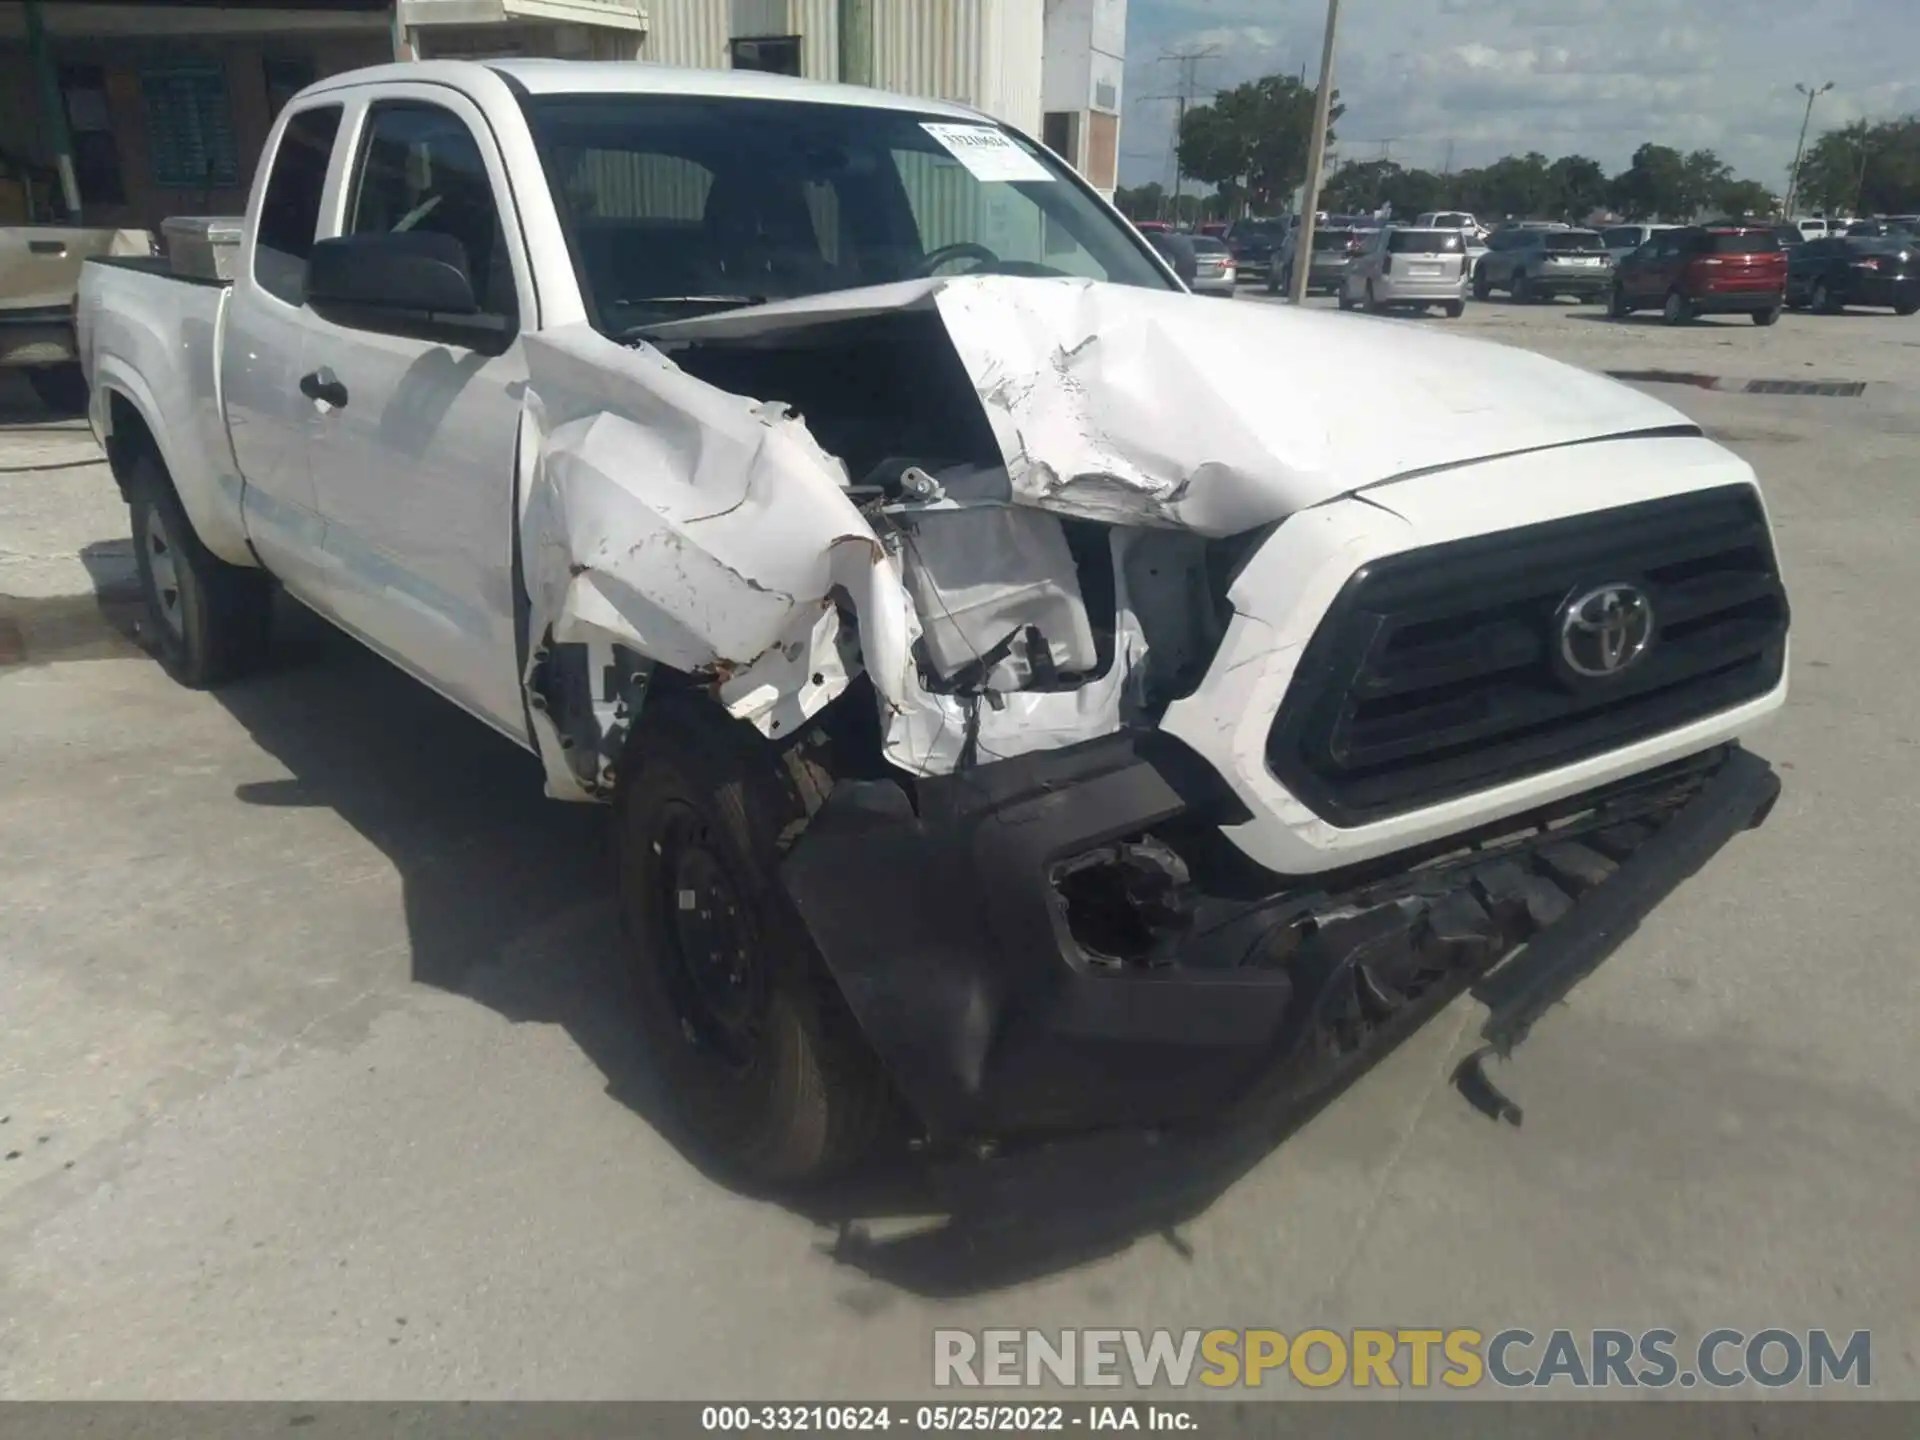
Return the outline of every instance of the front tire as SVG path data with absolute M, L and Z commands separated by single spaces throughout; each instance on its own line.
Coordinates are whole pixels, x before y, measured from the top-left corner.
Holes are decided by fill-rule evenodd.
M 84 414 L 88 407 L 89 389 L 83 370 L 76 361 L 63 364 L 30 368 L 25 373 L 28 383 L 43 406 L 54 414 L 64 417 Z
M 1826 282 L 1823 280 L 1816 283 L 1812 292 L 1811 303 L 1816 312 L 1824 314 L 1840 314 L 1844 306 L 1839 304 Z
M 1465 314 L 1466 306 L 1465 301 L 1449 301 L 1444 304 L 1444 313 L 1448 319 L 1459 319 Z
M 1902 317 L 1910 317 L 1920 312 L 1920 300 L 1908 300 L 1901 302 L 1895 306 L 1895 315 Z
M 730 1177 L 755 1186 L 818 1181 L 848 1169 L 870 1149 L 888 1112 L 889 1086 L 779 883 L 779 835 L 806 812 L 780 761 L 760 737 L 699 698 L 668 695 L 649 706 L 620 767 L 615 834 L 619 902 L 647 1053 L 686 1147 Z
M 197 689 L 210 688 L 252 672 L 265 661 L 271 642 L 272 584 L 264 571 L 230 565 L 209 552 L 196 534 L 159 461 L 149 454 L 136 459 L 127 485 L 138 579 L 146 604 L 155 652 L 163 668 L 179 683 Z
M 1490 298 L 1492 290 L 1490 279 L 1483 264 L 1475 269 L 1472 280 L 1472 292 L 1475 299 L 1484 301 Z
M 1610 319 L 1623 320 L 1631 316 L 1633 308 L 1627 299 L 1623 288 L 1617 281 L 1611 288 L 1608 303 L 1608 312 Z
M 1512 282 L 1511 297 L 1514 302 L 1520 304 L 1528 304 L 1534 302 L 1535 296 L 1531 282 L 1528 276 L 1523 272 L 1515 275 Z
M 1669 291 L 1663 306 L 1662 319 L 1667 325 L 1674 326 L 1685 324 L 1693 318 L 1692 306 L 1685 296 L 1677 289 Z

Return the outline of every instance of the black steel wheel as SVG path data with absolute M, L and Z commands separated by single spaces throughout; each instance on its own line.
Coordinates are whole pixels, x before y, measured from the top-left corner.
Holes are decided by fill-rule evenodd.
M 849 1169 L 873 1146 L 890 1111 L 891 1089 L 780 885 L 778 836 L 806 813 L 771 745 L 700 697 L 665 695 L 649 705 L 620 763 L 615 836 L 618 893 L 643 1039 L 677 1136 L 689 1151 L 730 1177 L 755 1185 L 812 1182 Z

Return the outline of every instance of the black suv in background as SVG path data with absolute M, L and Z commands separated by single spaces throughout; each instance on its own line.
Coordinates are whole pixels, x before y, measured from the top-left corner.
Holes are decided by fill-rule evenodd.
M 1232 253 L 1241 279 L 1264 278 L 1270 271 L 1288 225 L 1285 218 L 1247 219 L 1234 221 L 1222 236 Z

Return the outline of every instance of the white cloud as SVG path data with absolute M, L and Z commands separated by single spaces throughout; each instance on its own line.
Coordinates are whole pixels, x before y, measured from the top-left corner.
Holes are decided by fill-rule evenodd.
M 1813 131 L 1859 118 L 1884 118 L 1920 109 L 1920 88 L 1910 58 L 1920 51 L 1920 4 L 1912 0 L 1843 0 L 1831 7 L 1790 0 L 1742 0 L 1735 6 L 1688 0 L 1345 0 L 1335 80 L 1347 109 L 1337 131 L 1342 153 L 1369 158 L 1386 150 L 1405 164 L 1469 166 L 1529 150 L 1587 153 L 1617 171 L 1642 141 L 1715 148 L 1742 173 L 1778 187 L 1791 157 L 1805 102 L 1792 88 L 1796 80 L 1836 84 L 1816 105 Z M 1128 184 L 1167 176 L 1173 103 L 1149 98 L 1174 91 L 1179 70 L 1156 57 L 1185 45 L 1214 45 L 1219 56 L 1200 68 L 1202 87 L 1226 86 L 1268 72 L 1317 75 L 1325 0 L 1131 0 L 1122 173 Z

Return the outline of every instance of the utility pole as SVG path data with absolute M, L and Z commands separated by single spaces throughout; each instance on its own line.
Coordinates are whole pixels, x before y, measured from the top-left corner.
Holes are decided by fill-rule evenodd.
M 1805 140 L 1815 99 L 1833 89 L 1835 83 L 1830 81 L 1812 89 L 1807 84 L 1796 82 L 1794 89 L 1806 97 L 1806 105 L 1792 168 L 1788 193 L 1785 206 L 1785 218 L 1790 221 L 1795 212 Z
M 1450 178 L 1453 170 L 1454 161 L 1455 143 L 1453 138 L 1449 137 L 1445 143 L 1445 148 L 1442 175 Z
M 1161 62 L 1176 62 L 1180 67 L 1180 79 L 1172 96 L 1154 98 L 1173 98 L 1176 104 L 1173 151 L 1174 159 L 1174 177 L 1172 195 L 1172 220 L 1177 227 L 1180 217 L 1180 203 L 1182 196 L 1183 168 L 1179 159 L 1179 142 L 1189 105 L 1198 97 L 1197 75 L 1199 63 L 1219 57 L 1219 47 L 1210 45 L 1202 47 L 1187 47 L 1158 56 Z
M 1849 213 L 1857 217 L 1861 215 L 1864 208 L 1864 188 L 1870 153 L 1869 133 L 1866 124 L 1862 121 L 1860 144 L 1861 157 L 1854 202 Z
M 1338 14 L 1340 0 L 1328 0 L 1320 75 L 1298 226 L 1295 231 L 1294 254 L 1289 290 L 1294 304 L 1304 303 L 1310 269 L 1315 218 L 1317 210 L 1329 123 Z

